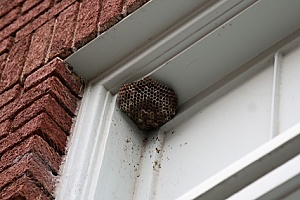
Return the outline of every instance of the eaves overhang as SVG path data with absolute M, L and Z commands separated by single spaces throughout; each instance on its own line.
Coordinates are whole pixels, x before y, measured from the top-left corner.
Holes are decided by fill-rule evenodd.
M 212 1 L 198 0 L 187 1 L 175 0 L 158 0 L 149 2 L 135 12 L 70 56 L 66 60 L 78 74 L 88 81 L 101 81 L 104 87 L 114 94 L 122 84 L 138 79 L 146 75 L 150 75 L 155 79 L 172 87 L 179 96 L 179 105 L 183 104 L 247 62 L 265 52 L 272 54 L 278 48 L 271 48 L 277 45 L 284 39 L 291 41 L 299 35 L 300 22 L 299 1 L 293 0 L 282 1 L 278 0 L 216 0 Z

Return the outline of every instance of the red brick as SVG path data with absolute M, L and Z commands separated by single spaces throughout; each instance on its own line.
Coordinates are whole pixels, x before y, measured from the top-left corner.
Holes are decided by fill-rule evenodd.
M 27 51 L 29 47 L 30 43 L 30 37 L 27 37 L 22 40 L 14 45 L 11 50 L 9 54 L 8 60 L 5 68 L 4 68 L 0 82 L 0 93 L 1 93 L 7 88 L 15 84 L 19 81 L 20 77 L 24 65 L 26 54 L 27 56 Z
M 123 14 L 126 15 L 127 15 L 133 12 L 139 8 L 147 2 L 150 0 L 126 0 L 124 4 L 123 10 Z
M 32 153 L 38 156 L 51 170 L 54 174 L 58 174 L 59 167 L 62 160 L 61 156 L 40 137 L 36 135 L 33 136 L 25 140 L 21 143 L 15 147 L 9 150 L 2 155 L 0 159 L 0 172 L 6 169 L 11 166 L 15 163 L 22 159 L 22 157 L 30 153 Z
M 23 5 L 22 8 L 22 13 L 26 12 L 31 9 L 31 8 L 35 6 L 43 0 L 26 0 Z
M 1 79 L 1 78 L 3 71 L 5 67 L 8 54 L 9 53 L 5 53 L 1 55 L 0 56 L 0 81 Z
M 49 94 L 44 96 L 40 99 L 36 101 L 30 106 L 26 108 L 16 116 L 13 122 L 12 128 L 15 129 L 23 125 L 31 119 L 43 112 L 47 113 L 57 124 L 60 128 L 62 128 L 65 132 L 69 132 L 71 128 L 72 123 L 72 119 L 62 108 Z
M 0 109 L 0 123 L 7 119 L 11 119 L 17 115 L 21 111 L 25 108 L 29 106 L 35 101 L 40 98 L 44 95 L 49 94 L 60 104 L 69 115 L 73 117 L 75 114 L 78 99 L 72 94 L 70 92 L 56 77 L 50 77 L 45 81 L 33 88 L 24 93 L 17 99 Z
M 10 35 L 14 33 L 21 28 L 26 24 L 39 15 L 49 8 L 51 7 L 52 3 L 53 0 L 45 0 L 45 1 L 29 11 L 29 12 L 24 15 L 23 15 L 20 17 L 13 23 L 4 29 L 0 32 L 0 41 L 1 41 Z
M 72 52 L 72 46 L 74 35 L 77 17 L 78 7 L 79 9 L 79 5 L 77 2 L 71 6 L 64 11 L 58 16 L 53 39 L 50 52 L 49 59 L 50 60 L 55 57 L 65 58 L 71 54 Z
M 103 8 L 100 17 L 100 25 L 99 23 L 100 28 L 100 32 L 104 32 L 105 31 L 114 25 L 119 21 L 122 19 L 122 12 L 123 4 L 123 0 L 104 0 L 103 4 Z
M 5 137 L 9 134 L 9 131 L 11 126 L 11 122 L 8 120 L 5 121 L 1 123 L 0 124 L 0 140 Z
M 32 22 L 27 25 L 19 31 L 17 32 L 16 37 L 16 41 L 18 41 L 24 37 L 31 33 L 37 29 L 45 23 L 53 18 L 64 10 L 69 6 L 77 0 L 65 0 L 57 4 L 48 11 L 43 14 L 36 19 Z
M 52 200 L 54 199 L 51 195 L 47 194 L 45 194 L 44 190 L 39 186 L 36 185 L 36 181 L 25 175 L 23 175 L 23 176 L 15 180 L 12 184 L 5 188 L 0 192 L 0 199 L 3 200 L 18 200 L 16 199 L 22 200 L 26 199 L 45 200 Z
M 56 58 L 32 74 L 26 79 L 24 84 L 25 90 L 26 91 L 31 88 L 35 86 L 48 78 L 52 76 L 54 76 L 58 77 L 63 84 L 68 87 L 68 88 L 72 93 L 78 97 L 82 96 L 83 88 L 83 80 L 75 74 L 68 69 L 66 64 L 61 59 L 57 58 Z
M 35 179 L 36 180 L 41 184 L 44 186 L 44 187 L 50 194 L 53 193 L 55 184 L 55 178 L 49 174 L 47 167 L 43 165 L 39 158 L 38 158 L 33 154 L 28 154 L 28 155 L 24 157 L 17 163 L 11 167 L 3 171 L 0 175 L 0 191 L 6 186 L 10 183 L 17 179 L 19 177 L 25 174 L 31 178 Z
M 48 50 L 50 43 L 54 22 L 55 20 L 53 19 L 40 28 L 33 34 L 30 48 L 28 54 L 26 62 L 24 66 L 23 75 L 24 77 L 28 76 L 31 72 L 45 63 L 46 54 Z
M 78 99 L 73 95 L 70 92 L 56 77 L 52 77 L 48 79 L 50 83 L 49 82 L 50 88 L 51 88 L 49 92 L 60 104 L 60 105 L 64 107 L 66 111 L 68 111 L 73 117 L 74 115 L 76 110 Z
M 0 30 L 4 28 L 6 26 L 11 23 L 16 19 L 17 19 L 18 16 L 20 11 L 20 7 L 18 7 L 12 10 L 3 17 L 1 18 L 0 23 Z
M 78 22 L 76 31 L 75 44 L 75 48 L 79 48 L 96 37 L 97 36 L 98 28 L 99 16 L 100 18 L 101 2 L 98 0 L 83 0 L 81 5 L 79 14 L 78 18 Z
M 11 133 L 6 137 L 1 140 L 0 141 L 0 154 L 2 154 L 6 151 L 14 146 L 23 140 L 33 135 L 38 135 L 48 142 L 48 144 L 61 154 L 63 154 L 65 149 L 67 137 L 66 135 L 56 124 L 47 114 L 43 113 L 42 113 L 36 117 L 14 132 Z
M 2 108 L 0 108 L 0 123 L 1 123 L 6 120 L 10 119 L 15 115 L 18 110 L 17 105 L 18 107 L 18 99 L 16 99 L 16 100 L 10 103 Z
M 2 94 L 1 93 L 0 104 L 0 108 L 14 100 L 14 99 L 18 97 L 21 92 L 21 88 L 20 85 L 17 84 L 16 86 L 11 89 L 7 91 Z
M 7 38 L 7 39 L 2 41 L 0 44 L 0 54 L 5 53 L 3 52 L 8 52 L 11 48 L 13 45 L 14 39 L 11 37 Z
M 0 17 L 9 12 L 10 10 L 19 5 L 26 0 L 1 0 L 0 3 Z

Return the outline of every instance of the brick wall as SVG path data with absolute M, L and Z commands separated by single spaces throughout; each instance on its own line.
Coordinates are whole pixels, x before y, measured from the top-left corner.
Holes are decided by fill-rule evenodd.
M 54 199 L 54 191 L 62 158 L 66 153 L 66 144 L 76 113 L 77 106 L 82 96 L 83 90 L 83 80 L 71 71 L 63 60 L 75 51 L 148 1 L 147 0 L 41 0 L 0 0 L 0 7 L 0 199 Z

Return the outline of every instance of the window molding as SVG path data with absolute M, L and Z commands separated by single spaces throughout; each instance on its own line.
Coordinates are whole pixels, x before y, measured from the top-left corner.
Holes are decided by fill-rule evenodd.
M 178 200 L 195 199 L 199 200 L 204 199 L 221 199 L 226 198 L 237 192 L 269 172 L 288 161 L 300 153 L 298 145 L 300 141 L 300 123 L 283 133 L 255 150 L 238 161 L 201 184 L 182 196 L 178 198 Z
M 179 103 L 183 104 L 195 94 L 199 93 L 239 67 L 246 62 L 266 51 L 280 40 L 298 30 L 300 24 L 293 19 L 300 17 L 293 2 L 272 1 L 268 0 L 260 1 L 225 1 L 211 2 L 205 4 L 204 0 L 183 11 L 180 18 L 171 15 L 171 22 L 159 26 L 155 23 L 146 23 L 149 21 L 160 22 L 156 17 L 167 18 L 165 10 L 169 9 L 169 5 L 181 7 L 186 3 L 182 2 L 152 1 L 117 25 L 65 60 L 81 75 L 87 80 L 102 81 L 105 88 L 115 94 L 122 84 L 139 79 L 147 74 L 151 74 L 153 78 L 160 81 L 173 88 L 179 97 Z M 191 71 L 191 74 L 199 74 L 198 81 L 194 80 L 180 87 L 175 81 L 181 80 L 188 75 L 186 71 Z M 181 64 L 185 65 L 186 69 L 181 76 L 168 75 L 168 71 L 177 71 L 181 68 Z M 140 20 L 145 21 L 145 30 L 140 29 L 136 26 L 142 24 Z M 252 25 L 249 31 L 244 24 L 246 22 Z M 211 56 L 219 57 L 215 60 L 205 59 Z M 286 16 L 284 10 L 289 10 L 290 15 Z M 122 55 L 118 56 L 118 51 L 122 50 Z M 196 88 L 192 85 L 199 85 L 202 87 Z M 173 22 L 179 18 L 181 19 L 177 23 Z M 156 30 L 155 26 L 164 28 Z M 183 88 L 191 88 L 188 92 Z M 202 67 L 196 67 L 199 62 Z M 205 74 L 210 74 L 209 80 Z M 199 52 L 198 56 L 192 53 Z M 150 37 L 146 33 L 152 33 Z M 153 17 L 152 13 L 157 13 Z M 81 67 L 86 65 L 90 67 Z M 181 59 L 185 59 L 182 63 Z M 126 47 L 125 49 L 119 47 Z
M 242 199 L 246 198 L 263 200 L 272 199 L 287 199 L 288 195 L 289 196 L 297 195 L 289 199 L 296 199 L 299 195 L 300 175 L 299 162 L 300 156 L 299 154 L 293 158 L 272 171 L 256 181 L 243 189 L 229 198 L 228 200 Z
M 193 1 L 189 5 L 180 0 L 170 0 L 164 1 L 151 1 L 131 15 L 75 53 L 66 60 L 78 74 L 90 81 L 85 90 L 76 125 L 73 130 L 74 134 L 69 142 L 69 152 L 67 156 L 57 194 L 57 199 L 92 199 L 101 194 L 96 190 L 98 182 L 95 178 L 100 174 L 104 154 L 112 116 L 115 108 L 116 96 L 113 96 L 121 84 L 130 81 L 135 80 L 148 74 L 159 80 L 176 89 L 176 85 L 170 80 L 164 80 L 166 76 L 163 70 L 171 71 L 170 64 L 175 63 L 181 58 L 198 48 L 210 48 L 210 46 L 203 46 L 204 41 L 213 41 L 220 34 L 226 34 L 226 31 L 230 31 L 230 23 L 243 18 L 247 10 L 255 9 L 265 9 L 264 7 L 271 0 L 255 1 Z M 190 95 L 182 100 L 180 112 L 178 116 L 159 131 L 165 131 L 184 118 L 192 113 L 193 107 L 198 100 L 221 87 L 221 83 L 230 83 L 233 77 L 250 69 L 251 64 L 260 60 L 269 59 L 276 51 L 287 43 L 296 39 L 300 35 L 299 24 L 291 24 L 288 32 L 276 33 L 274 38 L 261 46 L 249 55 L 243 56 L 243 60 L 236 63 L 230 63 L 235 67 L 221 73 L 220 68 L 212 69 L 211 73 L 217 76 L 202 89 L 192 91 L 196 96 Z M 153 171 L 144 172 L 149 184 L 138 193 L 147 191 L 148 199 L 152 199 L 152 193 L 155 188 L 152 184 Z M 216 186 L 220 180 L 231 180 L 229 175 L 220 177 L 214 184 L 207 182 L 205 194 L 214 195 L 210 193 Z M 270 149 L 284 145 L 276 140 L 267 148 L 261 151 L 267 154 Z M 299 140 L 292 130 L 292 133 L 284 134 L 283 139 Z M 174 6 L 172 10 L 177 9 L 181 15 L 174 18 L 174 13 L 164 11 L 170 9 L 170 5 Z M 138 29 L 135 24 L 149 23 L 148 29 Z M 287 21 L 282 20 L 272 24 L 280 30 L 280 26 Z M 162 145 L 162 143 L 149 142 L 148 146 Z M 252 37 L 257 37 L 267 30 L 262 28 L 260 33 Z M 157 134 L 163 143 L 163 134 L 159 132 Z M 248 170 L 245 166 L 240 164 L 240 170 Z M 256 164 L 254 159 L 248 159 L 246 163 L 252 161 Z M 237 35 L 241 34 L 238 29 L 233 31 L 237 31 Z M 213 48 L 216 43 L 209 43 Z M 275 1 L 280 5 L 282 1 Z M 165 17 L 167 20 L 158 20 Z M 153 163 L 156 158 L 151 158 Z M 253 46 L 259 44 L 253 42 Z M 155 29 L 156 25 L 161 28 Z M 195 190 L 198 196 L 199 191 Z M 292 48 L 289 46 L 284 49 Z M 107 55 L 115 55 L 114 57 Z M 221 93 L 225 91 L 221 89 Z
M 85 92 L 83 96 L 82 104 L 79 111 L 76 125 L 71 136 L 71 141 L 69 141 L 68 154 L 62 170 L 63 171 L 59 187 L 57 187 L 56 196 L 57 199 L 86 199 L 86 193 L 85 191 L 95 187 L 95 182 L 94 177 L 98 174 L 94 170 L 100 170 L 100 166 L 97 165 L 102 157 L 94 154 L 98 154 L 97 147 L 103 147 L 98 143 L 105 142 L 108 132 L 104 130 L 107 129 L 110 124 L 109 122 L 111 114 L 111 103 L 112 97 L 110 93 L 104 89 L 101 84 L 92 85 L 90 84 L 85 88 Z M 103 131 L 103 134 L 99 134 L 99 131 Z M 103 154 L 104 150 L 98 152 Z
M 120 80 L 120 75 L 125 73 L 122 78 L 130 76 L 134 69 L 139 71 L 142 66 L 148 68 L 147 73 L 152 71 L 158 66 L 153 66 L 170 59 L 186 49 L 194 43 L 219 27 L 224 23 L 234 17 L 257 1 L 250 0 L 243 1 L 239 0 L 230 1 L 226 0 L 221 1 L 193 0 L 188 3 L 177 0 L 160 0 L 158 1 L 150 1 L 140 9 L 136 11 L 106 32 L 98 37 L 66 59 L 67 62 L 73 67 L 75 72 L 79 74 L 86 80 L 93 80 L 91 79 L 104 80 L 113 77 L 115 82 Z M 104 84 L 111 89 L 120 86 L 121 82 L 116 86 L 112 83 L 106 80 Z M 88 64 L 88 68 L 81 67 Z M 172 12 L 166 12 L 166 10 L 172 10 Z M 144 25 L 142 30 L 139 26 Z M 130 69 L 130 72 L 126 71 Z

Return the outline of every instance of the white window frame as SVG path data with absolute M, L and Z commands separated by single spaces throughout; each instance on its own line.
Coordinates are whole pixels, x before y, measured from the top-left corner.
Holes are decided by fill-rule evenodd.
M 265 4 L 271 3 L 280 5 L 281 0 L 263 0 L 259 1 L 247 0 L 239 0 L 203 1 L 195 0 L 187 2 L 180 0 L 160 0 L 151 1 L 115 26 L 65 60 L 88 82 L 79 112 L 77 122 L 70 140 L 68 154 L 62 171 L 62 175 L 57 192 L 57 199 L 88 199 L 94 199 L 97 194 L 96 188 L 97 180 L 97 175 L 99 175 L 112 113 L 117 97 L 110 94 L 116 94 L 117 89 L 124 83 L 137 79 L 149 74 L 170 85 L 175 85 L 165 74 L 159 74 L 159 69 L 167 69 L 169 64 L 173 59 L 181 56 L 183 52 L 193 51 L 199 42 L 206 41 L 226 32 L 232 21 L 242 19 L 246 15 L 249 8 L 265 9 Z M 231 166 L 184 195 L 179 199 L 188 199 L 225 196 L 231 195 L 255 180 L 272 170 L 274 166 L 279 166 L 299 153 L 297 146 L 299 142 L 300 125 L 297 126 L 269 142 Z M 235 56 L 244 58 L 233 63 L 229 60 L 223 60 L 236 67 L 221 72 L 218 68 L 212 68 L 212 81 L 207 83 L 206 87 L 186 96 L 181 102 L 181 112 L 189 113 L 194 100 L 198 102 L 197 98 L 192 99 L 193 95 L 200 93 L 205 89 L 213 85 L 222 77 L 239 68 L 245 63 L 243 69 L 247 70 L 251 63 L 270 58 L 275 55 L 278 50 L 285 51 L 293 47 L 284 45 L 299 38 L 300 33 L 299 24 L 293 23 L 286 25 L 294 16 L 287 16 L 282 19 L 285 14 L 266 10 L 266 16 L 281 16 L 280 20 L 273 23 L 266 17 L 266 23 L 270 24 L 274 32 L 270 33 L 273 37 L 270 41 L 261 37 L 265 36 L 267 29 L 263 27 L 251 27 L 260 31 L 242 37 L 260 37 L 263 42 L 249 40 L 246 48 L 254 48 L 253 52 L 248 54 L 242 51 Z M 253 176 L 248 176 L 257 165 L 265 167 L 260 174 Z M 241 30 L 231 30 L 238 38 Z M 226 184 L 234 180 L 238 181 L 239 185 Z M 293 4 L 293 0 L 287 0 L 285 4 Z M 281 156 L 291 149 L 287 157 Z M 147 24 L 143 29 L 139 28 L 142 24 Z M 182 120 L 179 115 L 174 121 Z M 98 135 L 99 131 L 105 134 Z M 213 46 L 213 42 L 207 44 Z M 182 91 L 179 89 L 179 97 Z M 173 126 L 171 121 L 169 126 Z M 285 27 L 283 31 L 281 27 Z

